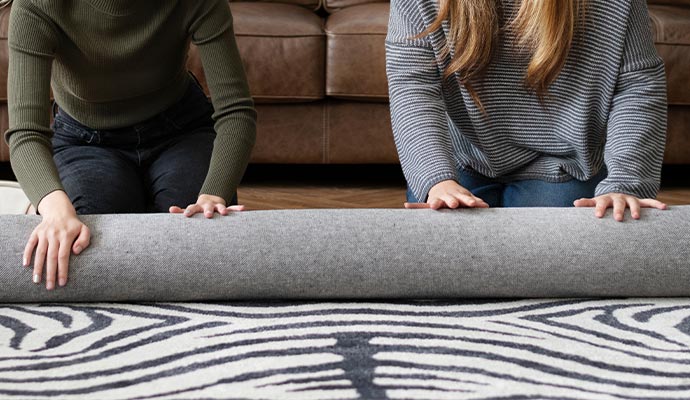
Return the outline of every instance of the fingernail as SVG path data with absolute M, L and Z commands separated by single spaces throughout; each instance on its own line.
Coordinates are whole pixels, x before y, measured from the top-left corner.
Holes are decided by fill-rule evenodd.
M 28 262 L 27 262 L 26 258 L 23 258 L 22 262 L 22 266 L 25 267 L 29 266 L 28 265 Z
M 77 246 L 75 249 L 76 253 L 81 253 L 83 249 L 81 246 Z
M 34 274 L 33 277 L 33 282 L 36 284 L 40 283 L 40 275 L 36 274 Z
M 66 284 L 66 279 L 64 278 L 60 278 L 59 281 L 59 285 L 60 287 L 64 287 Z
M 54 282 L 47 282 L 46 287 L 47 290 L 53 290 L 54 288 Z

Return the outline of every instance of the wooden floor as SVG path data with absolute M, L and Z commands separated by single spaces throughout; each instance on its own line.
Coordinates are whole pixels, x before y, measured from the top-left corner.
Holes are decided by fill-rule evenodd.
M 241 204 L 252 210 L 323 208 L 401 208 L 405 200 L 405 182 L 398 168 L 375 166 L 311 166 L 307 167 L 285 166 L 278 168 L 267 166 L 251 166 L 238 195 Z M 658 199 L 670 205 L 681 205 L 690 204 L 690 180 L 687 169 L 665 170 L 662 186 Z
M 366 188 L 357 187 L 315 186 L 290 187 L 279 184 L 271 184 L 257 185 L 247 184 L 239 192 L 240 203 L 252 210 L 325 208 L 401 208 L 405 200 L 405 189 L 398 187 Z M 660 193 L 657 199 L 670 205 L 690 205 L 690 189 L 670 189 Z
M 305 186 L 295 187 L 278 184 L 249 184 L 243 186 L 238 193 L 240 203 L 253 210 L 287 209 L 324 208 L 393 208 L 402 207 L 405 200 L 405 188 L 395 187 L 365 188 L 361 187 L 329 186 Z
M 672 189 L 662 190 L 657 198 L 661 201 L 666 203 L 670 205 L 686 205 L 690 204 L 690 189 L 684 188 L 670 188 Z
M 363 165 L 351 166 L 315 165 L 301 166 L 250 165 L 238 194 L 240 202 L 252 210 L 323 208 L 401 208 L 405 200 L 405 182 L 399 167 L 390 165 L 382 166 Z M 662 177 L 662 189 L 658 198 L 670 205 L 679 205 L 690 204 L 690 166 L 665 168 Z M 0 179 L 13 179 L 8 163 L 0 163 Z

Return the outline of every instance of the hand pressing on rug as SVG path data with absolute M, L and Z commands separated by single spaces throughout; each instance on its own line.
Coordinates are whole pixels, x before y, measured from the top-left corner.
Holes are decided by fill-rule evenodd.
M 488 204 L 480 198 L 475 196 L 468 190 L 462 186 L 457 182 L 453 180 L 447 180 L 439 183 L 432 187 L 428 195 L 427 203 L 405 203 L 404 207 L 409 209 L 420 208 L 430 208 L 435 210 L 443 208 L 457 209 L 458 208 L 489 208 Z
M 40 283 L 45 268 L 46 289 L 50 290 L 55 289 L 56 279 L 60 287 L 67 285 L 70 253 L 78 255 L 90 245 L 90 229 L 78 219 L 75 209 L 64 191 L 58 190 L 47 195 L 39 203 L 38 210 L 42 217 L 42 221 L 33 231 L 25 247 L 23 258 L 23 266 L 29 267 L 33 256 L 34 265 L 33 272 L 33 283 Z
M 623 221 L 626 208 L 630 208 L 632 218 L 636 220 L 640 218 L 641 208 L 656 208 L 662 210 L 667 210 L 667 205 L 655 199 L 638 199 L 637 197 L 620 193 L 610 193 L 592 198 L 585 198 L 574 201 L 574 207 L 595 207 L 595 214 L 597 218 L 601 218 L 605 215 L 607 208 L 613 208 L 613 216 L 615 220 L 621 222 Z
M 230 211 L 244 211 L 245 207 L 241 205 L 226 206 L 226 202 L 222 197 L 203 194 L 198 197 L 197 203 L 188 205 L 186 209 L 176 206 L 170 207 L 169 212 L 175 214 L 183 214 L 187 217 L 191 217 L 196 214 L 203 213 L 206 218 L 213 218 L 216 212 L 221 215 L 225 216 L 229 214 Z

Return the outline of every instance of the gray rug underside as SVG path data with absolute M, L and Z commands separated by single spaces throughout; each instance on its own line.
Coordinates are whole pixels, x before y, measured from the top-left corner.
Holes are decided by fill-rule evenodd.
M 211 220 L 163 214 L 149 215 L 84 216 L 83 220 L 93 231 L 92 245 L 83 255 L 71 259 L 69 287 L 49 293 L 43 287 L 31 284 L 31 271 L 20 266 L 25 242 L 40 217 L 0 216 L 0 278 L 2 282 L 0 302 L 215 301 L 257 299 L 362 299 L 490 297 L 605 297 L 690 296 L 690 206 L 678 206 L 666 211 L 644 210 L 642 220 L 618 223 L 609 216 L 603 219 L 594 218 L 592 209 L 500 209 L 443 211 L 419 210 L 304 210 L 245 212 Z

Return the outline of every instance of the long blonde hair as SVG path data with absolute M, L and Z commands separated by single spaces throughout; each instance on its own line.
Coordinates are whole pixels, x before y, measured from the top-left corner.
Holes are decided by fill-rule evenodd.
M 520 51 L 528 51 L 531 57 L 524 80 L 525 86 L 534 91 L 542 101 L 548 93 L 548 88 L 558 76 L 565 63 L 575 36 L 576 29 L 584 22 L 585 0 L 522 0 L 519 10 L 503 29 L 512 31 L 517 39 L 515 44 Z M 454 56 L 444 73 L 445 79 L 457 72 L 461 81 L 483 112 L 484 108 L 473 84 L 478 79 L 482 78 L 492 60 L 502 29 L 499 25 L 501 11 L 497 5 L 498 0 L 439 0 L 439 15 L 420 36 L 426 36 L 440 29 L 444 21 L 449 22 L 449 34 L 445 50 L 447 56 L 453 48 Z

